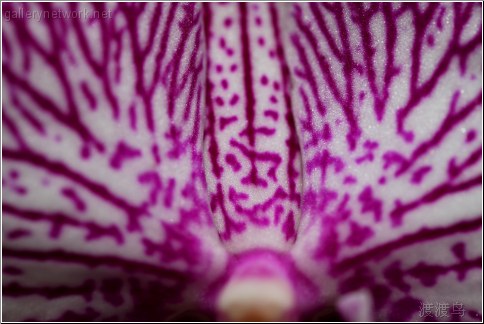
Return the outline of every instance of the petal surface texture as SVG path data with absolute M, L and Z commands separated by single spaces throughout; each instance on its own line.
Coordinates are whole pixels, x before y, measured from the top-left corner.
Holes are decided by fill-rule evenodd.
M 5 321 L 335 321 L 482 321 L 482 3 L 167 3 L 2 3 L 2 273 L 2 316 Z
M 284 7 L 290 27 L 286 27 L 285 46 L 294 84 L 292 95 L 297 124 L 300 130 L 303 165 L 303 190 L 301 222 L 295 247 L 291 252 L 297 263 L 319 287 L 324 299 L 361 290 L 371 291 L 376 319 L 393 321 L 450 320 L 478 320 L 481 316 L 482 217 L 481 212 L 482 182 L 482 78 L 482 6 L 475 4 L 312 4 Z M 437 304 L 448 305 L 448 313 L 443 313 Z M 465 314 L 456 311 L 459 304 L 465 304 Z M 429 304 L 430 313 L 421 312 Z
M 3 43 L 2 153 L 3 199 L 3 320 L 165 320 L 195 304 L 198 310 L 203 286 L 223 271 L 226 254 L 214 229 L 208 203 L 203 168 L 203 131 L 204 55 L 201 4 L 10 4 L 1 5 L 12 14 L 21 12 L 87 14 L 107 14 L 110 19 L 52 19 L 4 18 Z

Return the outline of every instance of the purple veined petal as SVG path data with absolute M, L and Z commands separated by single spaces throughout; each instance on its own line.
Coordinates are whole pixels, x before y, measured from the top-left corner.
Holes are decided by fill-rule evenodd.
M 260 4 L 233 3 L 229 4 L 209 4 L 204 7 L 205 32 L 207 39 L 207 117 L 205 163 L 211 206 L 215 222 L 221 238 L 228 250 L 237 253 L 256 248 L 268 248 L 278 251 L 288 250 L 295 241 L 299 217 L 300 185 L 300 164 L 299 147 L 288 89 L 289 77 L 285 63 L 277 54 L 281 39 L 279 30 L 274 28 L 269 6 Z
M 204 118 L 204 55 L 201 4 L 112 4 L 2 3 L 3 87 L 2 109 L 3 269 L 3 319 L 9 321 L 34 320 L 163 320 L 189 309 L 193 303 L 200 309 L 200 291 L 225 268 L 226 254 L 213 227 L 206 192 L 202 154 Z
M 462 320 L 480 317 L 479 297 L 481 253 L 480 242 L 481 218 L 477 200 L 481 193 L 481 90 L 481 18 L 479 5 L 353 4 L 207 4 L 161 4 L 111 5 L 5 4 L 3 18 L 3 124 L 4 251 L 4 314 L 11 319 L 108 320 L 159 320 L 191 317 L 190 309 L 215 310 L 220 319 L 318 319 L 331 317 L 337 309 L 345 320 L 437 319 L 441 312 L 419 317 L 419 308 L 428 302 L 452 303 L 465 308 Z M 21 8 L 63 13 L 83 9 L 105 11 L 109 19 L 25 19 L 11 16 Z M 452 321 L 461 319 L 459 313 L 450 315 Z
M 264 4 L 233 3 L 229 4 L 205 4 L 204 12 L 207 58 L 206 102 L 207 108 L 205 142 L 205 170 L 209 190 L 210 204 L 216 228 L 225 247 L 234 255 L 224 275 L 213 289 L 213 300 L 217 318 L 224 321 L 266 321 L 295 320 L 299 317 L 300 296 L 314 296 L 316 292 L 313 285 L 294 265 L 287 253 L 296 240 L 299 221 L 301 169 L 299 149 L 289 91 L 289 72 L 283 58 L 278 52 L 282 45 L 280 29 L 275 20 L 275 7 Z
M 279 5 L 287 27 L 284 31 L 284 49 L 294 83 L 292 95 L 296 123 L 300 133 L 303 165 L 303 186 L 300 224 L 297 241 L 291 253 L 298 267 L 319 287 L 322 301 L 360 292 L 358 299 L 348 296 L 339 307 L 343 317 L 352 318 L 351 304 L 364 315 L 368 305 L 373 305 L 375 319 L 393 321 L 422 320 L 481 320 L 482 232 L 481 198 L 482 194 L 482 82 L 482 5 L 473 3 L 461 4 L 312 4 Z

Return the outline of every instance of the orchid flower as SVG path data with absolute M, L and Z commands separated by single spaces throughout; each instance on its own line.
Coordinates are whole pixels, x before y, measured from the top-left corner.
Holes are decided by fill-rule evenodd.
M 332 320 L 363 321 L 480 321 L 482 298 L 482 3 L 374 3 L 2 3 L 2 262 L 3 278 L 2 316 L 5 321 L 309 321 Z

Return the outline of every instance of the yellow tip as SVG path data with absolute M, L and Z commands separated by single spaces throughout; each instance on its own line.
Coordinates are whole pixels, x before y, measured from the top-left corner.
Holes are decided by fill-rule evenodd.
M 266 321 L 273 322 L 290 320 L 290 316 L 291 312 L 294 308 L 294 296 L 292 288 L 286 280 L 277 277 L 259 278 L 238 278 L 229 282 L 220 293 L 217 303 L 217 307 L 222 319 L 226 321 L 247 322 L 262 322 Z

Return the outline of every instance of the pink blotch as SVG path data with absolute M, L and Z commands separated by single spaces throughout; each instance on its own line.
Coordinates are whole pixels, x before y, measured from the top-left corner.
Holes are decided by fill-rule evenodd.
M 232 25 L 232 21 L 233 22 L 231 18 L 226 18 L 224 21 L 224 26 L 228 28 Z
M 221 37 L 219 41 L 219 45 L 223 50 L 226 46 L 226 43 L 225 38 Z
M 229 103 L 232 107 L 233 106 L 237 104 L 239 100 L 239 98 L 238 94 L 234 94 L 230 100 Z
M 466 138 L 466 142 L 469 143 L 473 141 L 476 137 L 476 132 L 475 130 L 471 130 L 467 133 Z
M 223 98 L 222 98 L 219 96 L 215 98 L 215 103 L 220 106 L 223 106 L 224 105 L 224 101 Z
M 221 82 L 221 84 L 222 88 L 226 90 L 227 88 L 228 90 L 228 85 L 229 85 L 228 81 L 226 79 L 222 79 Z
M 266 75 L 262 75 L 261 79 L 260 80 L 261 84 L 265 86 L 266 85 L 268 84 L 268 79 Z

